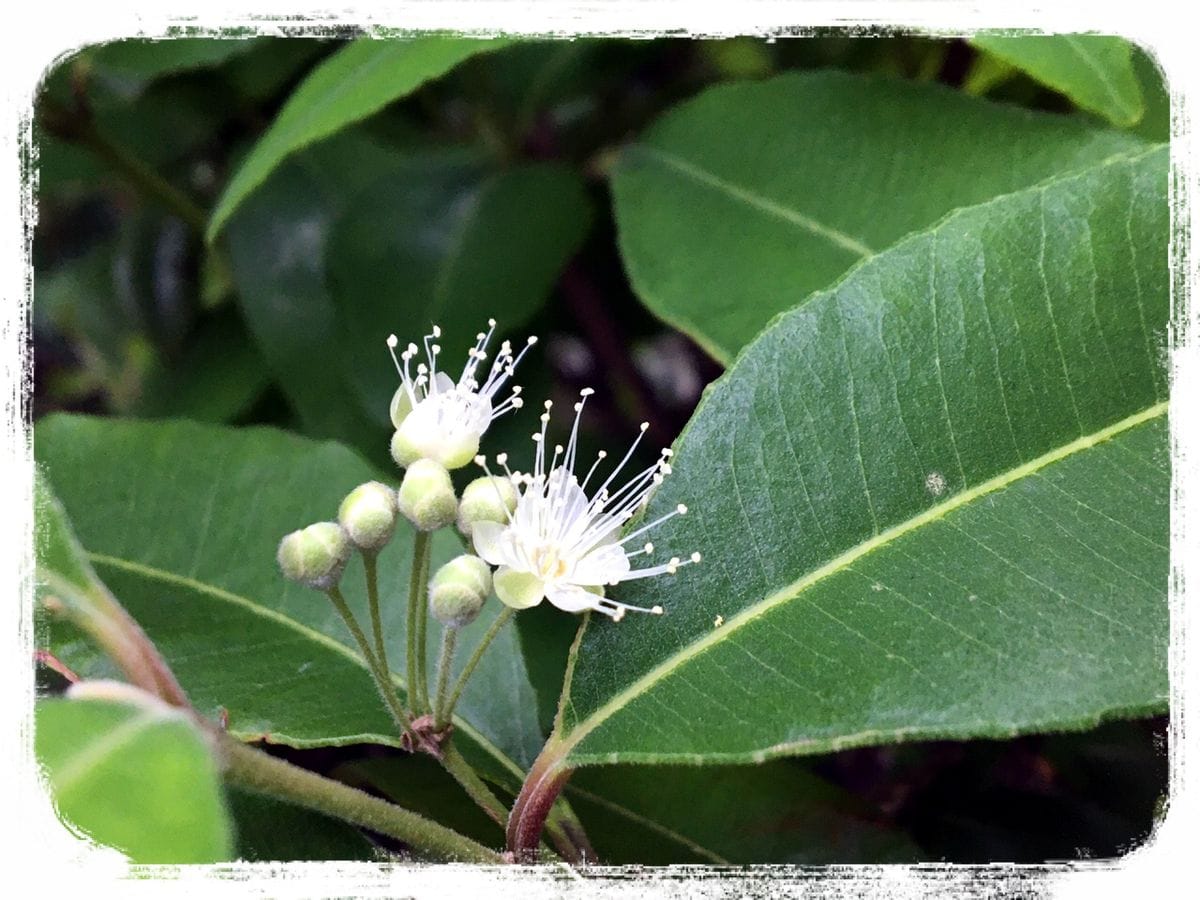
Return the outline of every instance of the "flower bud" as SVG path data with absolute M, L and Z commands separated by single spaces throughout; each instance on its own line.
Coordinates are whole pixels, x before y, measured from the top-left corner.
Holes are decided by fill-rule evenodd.
M 421 531 L 433 531 L 454 521 L 457 511 L 457 502 L 449 474 L 441 464 L 429 459 L 418 459 L 410 464 L 402 481 L 398 494 L 398 508 Z
M 457 557 L 440 568 L 431 581 L 429 591 L 430 612 L 440 622 L 450 628 L 460 628 L 473 622 L 478 616 L 491 590 L 492 583 L 490 567 L 481 559 L 470 554 Z
M 447 377 L 440 391 L 427 397 L 404 415 L 407 398 L 395 398 L 391 411 L 399 421 L 391 442 L 392 457 L 402 468 L 421 458 L 433 459 L 449 470 L 461 468 L 473 460 L 479 449 L 480 438 L 490 421 L 491 409 L 486 399 L 460 393 Z M 437 379 L 444 379 L 444 373 L 437 373 Z
M 474 523 L 484 521 L 506 524 L 517 505 L 518 491 L 510 478 L 497 476 L 483 476 L 472 481 L 464 489 L 459 506 L 456 526 L 463 535 L 470 537 Z
M 338 519 L 351 542 L 361 550 L 376 551 L 386 545 L 394 532 L 397 510 L 396 492 L 380 482 L 368 482 L 357 487 L 344 499 L 339 509 Z
M 415 461 L 423 457 L 422 449 L 403 432 L 397 430 L 393 435 L 390 445 L 390 450 L 393 460 L 402 468 L 406 468 Z
M 321 522 L 291 533 L 283 538 L 278 549 L 277 559 L 283 574 L 288 579 L 325 592 L 337 584 L 353 549 L 347 535 L 337 523 Z

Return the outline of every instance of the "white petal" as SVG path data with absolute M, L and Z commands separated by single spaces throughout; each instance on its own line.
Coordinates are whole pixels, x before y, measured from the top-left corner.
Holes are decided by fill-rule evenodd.
M 495 566 L 506 565 L 512 562 L 508 554 L 504 552 L 506 542 L 503 536 L 506 527 L 499 523 L 487 521 L 481 521 L 473 524 L 471 534 L 476 554 L 490 564 Z
M 566 583 L 549 585 L 546 590 L 546 597 L 555 607 L 567 612 L 575 613 L 590 609 L 599 609 L 598 603 L 602 598 L 602 594 L 593 593 L 578 585 Z
M 448 374 L 443 371 L 439 371 L 434 376 L 434 390 L 432 393 L 441 393 L 455 389 L 455 382 Z
M 621 580 L 630 572 L 630 563 L 622 547 L 616 543 L 605 545 L 587 554 L 575 565 L 570 575 L 571 580 L 578 584 L 608 585 Z
M 518 610 L 536 606 L 546 595 L 546 586 L 544 582 L 532 574 L 501 566 L 493 575 L 493 588 L 498 598 L 506 605 Z

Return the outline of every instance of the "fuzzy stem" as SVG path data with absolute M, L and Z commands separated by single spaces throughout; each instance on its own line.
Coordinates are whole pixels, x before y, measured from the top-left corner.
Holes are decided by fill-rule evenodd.
M 430 710 L 426 683 L 426 643 L 425 624 L 427 617 L 427 600 L 431 537 L 431 532 L 417 531 L 415 535 L 409 589 L 408 627 L 408 680 L 409 706 L 415 717 Z
M 426 624 L 428 616 L 428 584 L 429 580 L 431 532 L 418 531 L 414 545 L 414 554 L 410 587 L 410 610 L 415 610 L 414 662 L 415 666 L 416 690 L 413 709 L 417 715 L 431 711 L 427 684 L 426 643 Z
M 237 786 L 285 800 L 306 808 L 350 822 L 404 842 L 417 849 L 445 859 L 479 863 L 499 863 L 503 861 L 499 854 L 452 830 L 405 809 L 247 746 L 222 734 L 217 741 L 224 761 L 226 779 Z
M 51 134 L 84 147 L 118 173 L 141 194 L 153 200 L 182 220 L 198 234 L 203 234 L 207 225 L 207 214 L 185 194 L 147 166 L 127 149 L 113 141 L 99 130 L 89 110 L 68 111 L 48 98 L 44 101 L 41 120 Z
M 443 638 L 437 668 L 436 688 L 432 708 L 436 731 L 439 724 L 446 722 L 445 708 L 450 671 L 455 649 L 458 632 L 457 628 L 446 626 L 443 630 Z
M 384 677 L 366 636 L 359 625 L 338 587 L 335 585 L 326 592 L 359 646 L 377 689 L 389 711 L 400 734 L 408 731 L 408 721 L 389 680 Z
M 445 769 L 459 783 L 478 806 L 504 829 L 509 815 L 504 806 L 456 748 L 451 740 L 445 745 L 443 755 L 440 761 Z
M 482 638 L 461 672 L 447 700 L 437 716 L 436 723 L 439 728 L 449 722 L 459 699 L 468 681 L 487 648 L 503 627 L 515 613 L 514 609 L 506 606 L 497 616 Z
M 378 589 L 377 568 L 377 551 L 364 551 L 362 555 L 364 566 L 369 606 L 374 642 L 374 647 L 377 665 L 385 683 L 391 685 L 391 677 L 386 654 L 381 617 Z

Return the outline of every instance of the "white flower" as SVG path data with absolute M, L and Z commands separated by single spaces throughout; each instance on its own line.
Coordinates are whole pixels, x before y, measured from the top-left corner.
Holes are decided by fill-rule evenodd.
M 640 569 L 632 568 L 630 558 L 654 552 L 650 542 L 628 552 L 624 547 L 666 520 L 688 512 L 684 504 L 621 538 L 619 529 L 645 504 L 652 489 L 670 473 L 670 450 L 663 450 L 660 459 L 621 487 L 610 491 L 610 485 L 632 456 L 649 424 L 643 424 L 639 435 L 619 465 L 589 499 L 584 490 L 605 455 L 602 451 L 581 482 L 573 475 L 580 415 L 591 390 L 587 389 L 575 407 L 576 417 L 567 448 L 557 445 L 547 465 L 545 439 L 551 401 L 547 401 L 540 434 L 532 435 L 537 446 L 534 473 L 524 475 L 509 471 L 504 453 L 496 460 L 523 491 L 506 523 L 476 522 L 472 534 L 476 551 L 486 562 L 499 567 L 492 581 L 497 595 L 506 605 L 519 609 L 537 605 L 544 598 L 563 611 L 576 612 L 590 609 L 620 620 L 628 610 L 662 614 L 660 605 L 647 609 L 604 598 L 603 586 L 674 572 L 687 562 L 673 557 L 669 562 Z M 700 562 L 700 554 L 693 553 L 689 562 Z M 475 460 L 487 470 L 485 458 Z
M 488 332 L 477 334 L 475 346 L 468 351 L 468 359 L 457 382 L 438 367 L 440 328 L 435 326 L 423 342 L 427 362 L 418 363 L 413 374 L 410 361 L 418 354 L 418 347 L 412 343 L 396 358 L 397 336 L 389 336 L 387 343 L 402 382 L 391 402 L 391 419 L 397 430 L 392 440 L 392 454 L 399 465 L 406 466 L 417 459 L 429 458 L 451 470 L 466 465 L 478 451 L 480 438 L 495 418 L 522 405 L 519 387 L 514 387 L 507 398 L 497 404 L 496 396 L 527 350 L 536 343 L 536 337 L 530 337 L 518 356 L 514 357 L 510 341 L 503 342 L 482 384 L 477 377 L 477 368 L 487 357 L 486 347 L 497 325 L 491 318 Z

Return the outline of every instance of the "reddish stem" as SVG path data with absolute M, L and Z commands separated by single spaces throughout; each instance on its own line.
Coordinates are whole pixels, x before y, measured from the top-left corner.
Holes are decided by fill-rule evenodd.
M 562 743 L 551 738 L 535 761 L 515 801 L 509 816 L 506 832 L 508 850 L 513 853 L 517 861 L 528 862 L 535 858 L 547 817 L 573 770 L 565 765 Z

